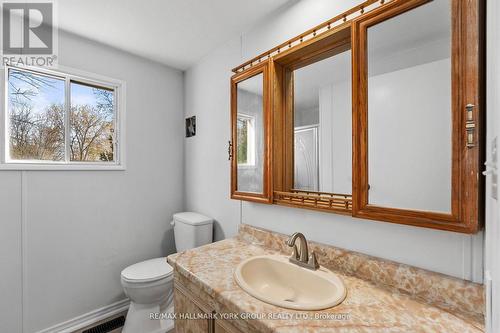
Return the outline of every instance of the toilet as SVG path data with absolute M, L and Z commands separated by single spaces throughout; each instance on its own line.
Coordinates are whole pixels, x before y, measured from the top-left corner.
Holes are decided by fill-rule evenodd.
M 143 261 L 132 265 L 124 269 L 121 273 L 121 283 L 125 293 L 131 301 L 122 333 L 165 333 L 174 328 L 174 319 L 168 314 L 173 314 L 173 269 L 167 262 L 166 257 L 162 257 Z M 181 212 L 173 215 L 172 225 L 174 230 L 174 235 L 177 253 L 203 245 L 208 244 L 212 242 L 213 219 L 197 213 L 189 212 Z

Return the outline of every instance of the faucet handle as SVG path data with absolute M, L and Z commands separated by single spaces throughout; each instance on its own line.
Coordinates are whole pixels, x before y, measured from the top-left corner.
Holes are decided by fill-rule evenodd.
M 297 260 L 299 259 L 299 254 L 297 246 L 292 242 L 291 243 L 291 238 L 290 238 L 285 241 L 285 243 L 286 245 L 293 248 L 293 252 L 292 253 L 291 258 L 293 258 Z
M 304 236 L 300 233 L 296 232 L 289 236 L 288 238 L 285 242 L 287 246 L 292 247 L 295 243 L 296 238 L 300 236 L 300 235 Z
M 314 251 L 312 251 L 310 257 L 309 255 L 308 266 L 309 266 L 315 270 L 319 269 L 320 266 L 317 260 L 317 259 L 316 255 Z

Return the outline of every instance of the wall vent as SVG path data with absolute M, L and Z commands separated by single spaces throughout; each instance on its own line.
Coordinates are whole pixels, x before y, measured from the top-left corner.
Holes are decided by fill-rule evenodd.
M 123 326 L 125 322 L 125 318 L 124 316 L 120 316 L 110 320 L 92 328 L 82 331 L 82 333 L 106 333 L 121 327 L 123 327 Z

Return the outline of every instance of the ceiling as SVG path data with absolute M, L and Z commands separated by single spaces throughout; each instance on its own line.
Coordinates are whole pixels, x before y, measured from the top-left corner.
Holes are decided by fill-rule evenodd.
M 146 0 L 56 0 L 58 21 L 59 28 L 76 34 L 182 70 L 189 68 L 215 47 L 240 34 L 277 9 L 291 0 Z

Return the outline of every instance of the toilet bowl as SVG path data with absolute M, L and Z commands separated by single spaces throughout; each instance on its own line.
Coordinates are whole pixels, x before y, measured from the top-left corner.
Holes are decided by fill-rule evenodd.
M 136 333 L 140 332 L 151 333 L 165 333 L 174 327 L 173 320 L 162 314 L 169 313 L 173 313 L 173 308 L 169 309 L 173 304 L 173 268 L 167 262 L 165 257 L 144 261 L 130 266 L 123 270 L 121 274 L 121 282 L 125 293 L 131 301 L 122 333 Z
M 166 257 L 147 260 L 134 264 L 124 269 L 121 273 L 121 283 L 125 293 L 131 301 L 122 333 L 165 333 L 174 328 L 173 313 L 173 269 L 167 262 Z M 210 243 L 212 242 L 213 220 L 200 214 L 188 212 L 174 214 L 171 224 L 174 228 L 174 236 L 178 252 Z

